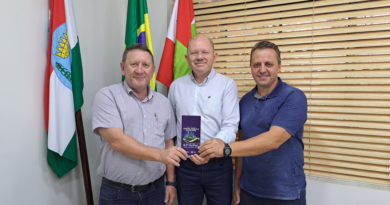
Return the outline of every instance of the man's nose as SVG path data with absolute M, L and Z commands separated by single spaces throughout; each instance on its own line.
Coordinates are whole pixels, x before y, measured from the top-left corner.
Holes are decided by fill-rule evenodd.
M 199 59 L 200 60 L 204 59 L 204 54 L 202 52 L 198 52 L 200 53 L 197 53 L 196 57 L 197 61 Z
M 142 73 L 142 69 L 143 71 L 142 66 L 140 63 L 140 66 L 139 64 L 135 70 L 136 73 Z
M 259 69 L 260 74 L 261 73 L 265 73 L 266 72 L 266 68 L 265 65 L 261 65 Z

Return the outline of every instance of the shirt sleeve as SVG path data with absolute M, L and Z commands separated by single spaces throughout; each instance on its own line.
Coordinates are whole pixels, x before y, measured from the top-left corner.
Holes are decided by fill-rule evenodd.
M 277 113 L 273 121 L 271 126 L 276 126 L 281 127 L 291 134 L 292 136 L 295 135 L 298 130 L 303 126 L 307 119 L 307 99 L 305 94 L 300 90 L 295 90 L 288 95 L 284 102 Z
M 238 129 L 239 117 L 239 105 L 238 90 L 236 85 L 234 81 L 230 80 L 226 86 L 222 101 L 222 119 L 221 128 L 220 130 L 215 137 L 222 140 L 226 143 L 234 142 L 236 138 L 236 134 Z
M 173 120 L 174 118 L 176 122 L 177 119 L 176 118 L 176 107 L 175 103 L 174 90 L 174 83 L 172 83 L 170 89 L 169 87 L 168 99 L 170 103 L 171 107 L 173 111 L 174 116 Z
M 171 139 L 176 136 L 176 124 L 175 115 L 171 106 L 169 102 L 167 104 L 167 109 L 169 113 L 169 117 L 167 125 L 164 131 L 165 139 L 165 141 Z
M 241 130 L 242 129 L 241 126 L 241 114 L 242 112 L 241 111 L 243 99 L 245 98 L 245 94 L 241 99 L 241 101 L 239 101 L 239 107 L 240 111 L 239 109 L 240 115 L 240 119 L 238 125 L 238 129 Z
M 97 132 L 97 128 L 101 127 L 104 128 L 118 128 L 123 129 L 123 124 L 120 115 L 119 111 L 115 102 L 115 100 L 112 94 L 109 90 L 108 88 L 103 88 L 96 94 L 93 105 L 92 110 L 92 130 L 94 134 L 101 135 Z

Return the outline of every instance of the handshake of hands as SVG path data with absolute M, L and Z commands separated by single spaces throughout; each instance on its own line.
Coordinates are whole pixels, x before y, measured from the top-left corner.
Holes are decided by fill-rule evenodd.
M 217 157 L 223 157 L 223 150 L 225 146 L 225 142 L 220 139 L 216 138 L 216 139 L 209 140 L 204 143 L 198 147 L 199 152 L 199 156 L 198 154 L 191 155 L 190 158 L 195 164 L 199 165 L 207 163 L 211 158 Z M 171 164 L 175 166 L 179 166 L 180 159 L 187 160 L 187 153 L 184 149 L 180 147 L 173 146 L 165 150 L 163 150 L 163 154 L 161 155 L 161 159 L 160 161 L 165 164 Z

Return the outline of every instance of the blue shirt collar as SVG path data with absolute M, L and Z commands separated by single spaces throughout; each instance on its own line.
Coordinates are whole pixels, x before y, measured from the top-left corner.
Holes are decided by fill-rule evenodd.
M 192 72 L 190 74 L 191 79 L 196 85 L 201 86 L 208 82 L 212 78 L 214 77 L 216 73 L 213 67 L 211 70 L 211 71 L 204 81 L 203 83 L 199 84 L 195 79 Z
M 271 93 L 268 94 L 260 98 L 257 92 L 257 84 L 251 91 L 252 94 L 255 98 L 264 100 L 276 97 L 280 91 L 283 85 L 283 83 L 280 77 L 278 77 L 278 82 L 276 86 L 271 92 Z
M 123 81 L 122 83 L 123 87 L 127 94 L 128 92 L 129 96 L 131 93 L 134 93 L 134 95 L 138 97 L 130 87 L 126 82 L 127 81 Z M 147 87 L 148 92 L 148 96 L 147 96 L 146 100 L 148 100 L 152 99 L 153 95 L 153 91 L 150 86 L 149 83 Z

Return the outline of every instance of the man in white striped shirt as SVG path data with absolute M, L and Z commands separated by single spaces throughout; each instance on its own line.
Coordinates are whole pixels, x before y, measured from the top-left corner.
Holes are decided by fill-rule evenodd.
M 225 76 L 215 72 L 213 65 L 216 61 L 218 54 L 214 52 L 213 42 L 208 37 L 202 36 L 193 37 L 188 43 L 187 48 L 188 53 L 185 57 L 192 70 L 191 73 L 176 80 L 171 85 L 168 98 L 172 106 L 175 113 L 177 123 L 177 136 L 181 135 L 182 115 L 192 115 L 201 116 L 201 143 L 214 139 L 220 140 L 226 144 L 235 141 L 239 120 L 239 111 L 237 86 L 233 80 Z M 176 168 L 177 191 L 179 204 L 188 205 L 201 205 L 205 194 L 208 205 L 222 204 L 221 205 L 231 204 L 232 198 L 232 183 L 233 175 L 232 160 L 229 156 L 222 158 L 203 158 L 196 154 L 190 156 L 190 160 L 181 161 L 180 166 Z M 178 137 L 177 146 L 181 147 L 181 142 L 180 137 Z

